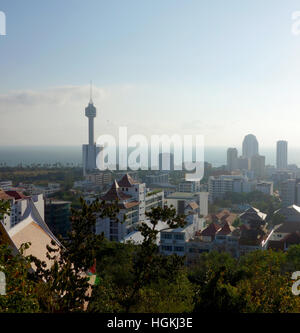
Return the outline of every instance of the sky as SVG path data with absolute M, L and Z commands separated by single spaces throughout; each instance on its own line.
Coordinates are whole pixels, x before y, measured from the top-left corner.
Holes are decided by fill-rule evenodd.
M 119 127 L 127 126 L 129 135 L 143 134 L 149 137 L 156 134 L 203 135 L 206 146 L 221 146 L 240 147 L 244 136 L 250 133 L 256 135 L 261 147 L 275 147 L 276 140 L 287 140 L 290 147 L 300 147 L 300 35 L 292 34 L 292 14 L 300 10 L 300 2 L 296 0 L 87 0 L 25 0 L 0 0 L 0 10 L 6 14 L 7 36 L 0 36 L 0 145 L 80 145 L 88 142 L 87 120 L 83 114 L 89 100 L 89 81 L 93 81 L 93 100 L 97 110 L 95 125 L 96 137 L 102 134 L 117 135 Z

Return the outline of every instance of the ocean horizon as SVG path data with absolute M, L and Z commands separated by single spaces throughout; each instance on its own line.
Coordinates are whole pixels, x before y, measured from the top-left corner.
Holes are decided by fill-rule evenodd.
M 10 166 L 16 166 L 20 164 L 26 165 L 37 164 L 47 164 L 60 163 L 64 165 L 82 166 L 82 146 L 0 146 L 0 164 Z M 205 147 L 204 149 L 205 161 L 211 163 L 215 168 L 226 164 L 227 147 Z M 276 161 L 276 148 L 262 148 L 260 150 L 260 154 L 266 156 L 266 165 L 275 165 Z M 300 148 L 289 148 L 289 164 L 293 164 L 300 165 Z M 241 149 L 239 149 L 239 154 L 241 153 Z

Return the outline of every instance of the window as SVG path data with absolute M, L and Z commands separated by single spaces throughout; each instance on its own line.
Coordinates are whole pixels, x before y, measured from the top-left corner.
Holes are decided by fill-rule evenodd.
M 161 235 L 162 239 L 172 239 L 172 234 L 170 233 L 162 233 Z
M 184 235 L 182 234 L 175 234 L 175 239 L 178 240 L 184 240 Z
M 179 252 L 183 252 L 184 251 L 184 247 L 179 246 L 175 246 L 174 249 L 174 251 Z
M 172 246 L 162 246 L 162 250 L 165 251 L 170 251 L 168 252 L 172 251 Z

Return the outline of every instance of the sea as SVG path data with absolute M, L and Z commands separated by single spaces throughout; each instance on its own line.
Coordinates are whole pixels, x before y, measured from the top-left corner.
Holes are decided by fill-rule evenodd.
M 0 167 L 4 165 L 9 166 L 25 165 L 40 164 L 42 165 L 60 163 L 61 165 L 80 166 L 82 165 L 82 146 L 0 146 Z M 218 167 L 226 164 L 227 147 L 204 147 L 204 159 L 215 167 Z M 266 165 L 275 165 L 276 161 L 276 147 L 272 148 L 260 148 L 260 154 L 266 156 Z M 300 147 L 298 148 L 289 148 L 288 154 L 289 164 L 295 164 L 300 166 Z M 240 153 L 242 148 L 237 148 Z

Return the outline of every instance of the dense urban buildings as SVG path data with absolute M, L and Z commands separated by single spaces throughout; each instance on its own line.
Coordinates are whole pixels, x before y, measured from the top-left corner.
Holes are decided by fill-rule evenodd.
M 100 198 L 109 204 L 108 205 L 117 201 L 120 209 L 117 219 L 120 221 L 124 221 L 124 223 L 120 223 L 114 219 L 108 217 L 104 218 L 98 218 L 96 225 L 96 233 L 99 234 L 103 233 L 107 239 L 115 241 L 121 241 L 127 235 L 136 229 L 138 223 L 146 220 L 145 213 L 151 209 L 152 207 L 163 206 L 164 194 L 162 191 L 154 191 L 148 190 L 145 183 L 141 183 L 133 179 L 129 174 L 125 174 L 119 181 L 115 180 L 108 191 Z

